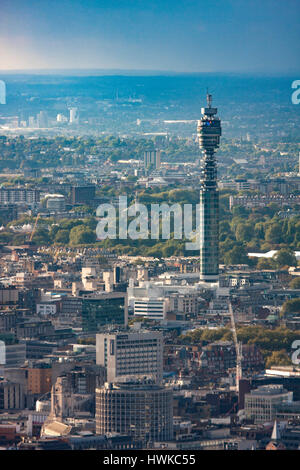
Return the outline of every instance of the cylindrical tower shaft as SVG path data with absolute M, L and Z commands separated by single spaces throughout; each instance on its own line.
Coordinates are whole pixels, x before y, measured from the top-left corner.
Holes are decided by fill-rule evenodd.
M 208 107 L 201 109 L 203 116 L 198 122 L 197 130 L 199 142 L 199 146 L 203 153 L 200 198 L 200 280 L 210 282 L 214 282 L 218 281 L 219 265 L 219 197 L 217 187 L 217 169 L 215 155 L 215 150 L 219 147 L 221 132 L 221 126 L 220 119 L 216 116 L 217 112 L 217 108 L 212 108 L 211 105 L 212 96 L 207 94 L 207 99 Z

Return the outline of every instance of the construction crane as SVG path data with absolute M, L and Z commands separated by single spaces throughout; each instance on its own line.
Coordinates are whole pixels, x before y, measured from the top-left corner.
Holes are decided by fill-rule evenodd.
M 36 230 L 38 221 L 40 217 L 40 213 L 39 212 L 36 218 L 34 226 L 30 236 L 29 241 L 31 243 Z
M 236 328 L 234 315 L 232 305 L 230 301 L 229 303 L 229 310 L 231 321 L 232 330 L 233 336 L 236 352 L 236 389 L 237 393 L 239 390 L 239 382 L 242 377 L 242 348 L 241 343 L 238 342 Z

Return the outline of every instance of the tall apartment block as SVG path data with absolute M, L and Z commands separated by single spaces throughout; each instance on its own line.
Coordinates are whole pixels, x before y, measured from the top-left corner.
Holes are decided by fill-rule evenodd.
M 144 165 L 145 169 L 150 168 L 150 167 L 154 169 L 159 169 L 161 164 L 161 152 L 160 150 L 157 150 L 153 151 L 145 151 L 144 154 Z
M 0 190 L 0 204 L 34 204 L 40 202 L 40 191 L 36 189 L 30 189 L 26 188 L 14 187 L 7 188 L 1 187 Z
M 215 152 L 220 143 L 221 129 L 221 122 L 217 115 L 217 108 L 211 107 L 212 97 L 209 93 L 207 96 L 207 107 L 200 109 L 203 116 L 198 122 L 197 131 L 199 143 L 199 148 L 203 151 L 200 199 L 200 280 L 207 282 L 217 282 L 219 271 L 219 196 L 217 188 L 217 168 L 215 156 Z
M 79 121 L 78 108 L 74 107 L 69 109 L 69 122 L 72 124 L 77 124 Z
M 173 439 L 173 390 L 161 385 L 163 365 L 163 336 L 161 332 L 142 330 L 132 332 L 120 331 L 96 335 L 96 363 L 105 367 L 106 371 L 106 382 L 103 387 L 96 387 L 96 434 L 118 433 L 131 436 L 133 440 L 133 445 L 147 447 L 153 442 Z
M 37 115 L 37 127 L 40 128 L 47 128 L 48 126 L 48 117 L 46 111 L 40 111 Z
M 115 332 L 99 334 L 96 335 L 96 364 L 106 367 L 107 375 L 107 382 L 123 382 L 142 379 L 146 377 L 157 384 L 161 383 L 163 368 L 163 337 L 161 332 L 141 330 L 134 332 Z
M 22 384 L 7 380 L 1 377 L 0 382 L 0 409 L 2 413 L 4 409 L 5 410 L 9 410 L 24 409 L 24 390 Z

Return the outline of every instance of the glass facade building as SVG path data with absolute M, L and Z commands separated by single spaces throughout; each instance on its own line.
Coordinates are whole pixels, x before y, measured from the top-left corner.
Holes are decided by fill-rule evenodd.
M 82 304 L 82 325 L 83 331 L 92 332 L 97 332 L 102 325 L 115 325 L 126 326 L 128 318 L 126 299 L 126 294 L 121 293 L 102 294 L 99 298 L 84 298 Z

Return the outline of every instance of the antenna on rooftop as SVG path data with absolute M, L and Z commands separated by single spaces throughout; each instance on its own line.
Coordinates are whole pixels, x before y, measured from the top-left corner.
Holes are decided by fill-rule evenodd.
M 207 95 L 206 95 L 208 107 L 211 108 L 212 99 L 212 95 L 210 93 L 209 95 L 208 87 L 207 89 Z

